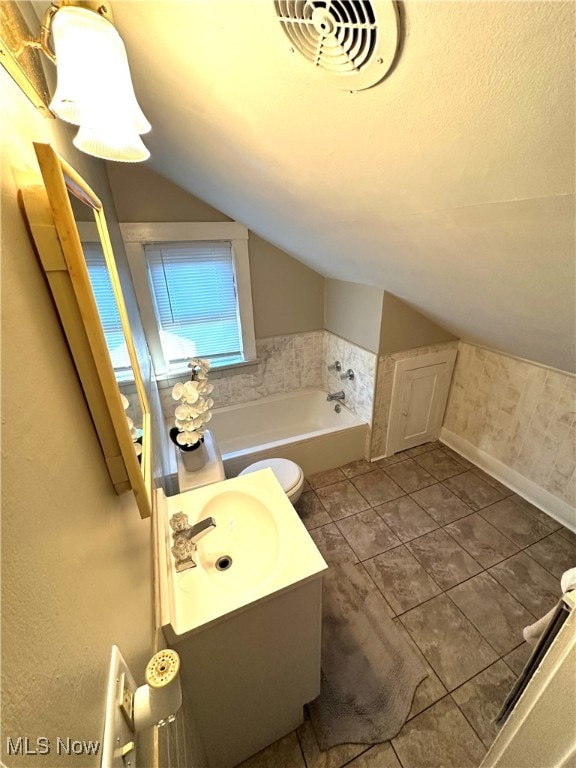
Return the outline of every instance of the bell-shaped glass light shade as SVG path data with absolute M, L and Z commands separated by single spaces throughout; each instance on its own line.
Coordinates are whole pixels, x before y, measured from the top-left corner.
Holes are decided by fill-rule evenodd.
M 57 11 L 52 22 L 52 28 L 57 68 L 57 87 L 49 108 L 60 118 L 74 124 L 93 128 L 122 124 L 140 134 L 148 132 L 151 127 L 138 104 L 134 92 L 125 48 L 121 38 L 112 24 L 98 13 L 74 6 L 64 6 Z
M 107 160 L 123 162 L 142 162 L 150 157 L 150 153 L 135 129 L 127 130 L 120 125 L 107 128 L 90 128 L 81 126 L 73 141 L 74 145 L 82 151 L 93 156 Z

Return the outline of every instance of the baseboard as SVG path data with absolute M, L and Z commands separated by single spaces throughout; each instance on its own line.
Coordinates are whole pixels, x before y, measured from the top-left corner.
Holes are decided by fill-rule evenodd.
M 563 525 L 576 533 L 576 510 L 566 502 L 555 496 L 524 476 L 456 434 L 442 427 L 440 435 L 440 440 L 456 452 L 476 465 Z

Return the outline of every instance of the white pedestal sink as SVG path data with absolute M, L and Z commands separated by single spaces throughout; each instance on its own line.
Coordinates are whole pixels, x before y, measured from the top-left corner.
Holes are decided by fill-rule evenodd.
M 271 470 L 265 470 L 166 498 L 160 491 L 157 523 L 162 623 L 169 644 L 178 650 L 182 659 L 182 681 L 188 708 L 203 745 L 208 768 L 230 768 L 300 725 L 303 717 L 302 706 L 320 693 L 321 577 L 327 566 Z M 216 520 L 216 528 L 199 540 L 195 567 L 177 574 L 170 550 L 172 539 L 169 518 L 179 510 L 187 514 L 191 524 L 210 516 Z M 219 571 L 215 564 L 222 558 L 230 558 L 231 566 Z

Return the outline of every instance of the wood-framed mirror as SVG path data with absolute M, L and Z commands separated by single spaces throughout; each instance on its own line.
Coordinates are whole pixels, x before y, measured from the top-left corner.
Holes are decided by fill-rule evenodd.
M 24 209 L 34 243 L 58 311 L 99 439 L 110 476 L 117 493 L 133 490 L 142 519 L 151 516 L 152 479 L 151 424 L 149 404 L 138 361 L 102 203 L 90 187 L 50 145 L 34 143 L 44 185 L 28 186 L 21 190 Z M 72 205 L 71 198 L 92 210 L 98 246 L 102 253 L 115 300 L 126 352 L 123 364 L 118 366 L 117 351 L 109 349 L 91 282 L 90 275 Z M 138 434 L 131 433 L 120 389 L 123 384 L 131 385 L 129 416 L 133 418 Z M 136 437 L 141 445 L 141 454 L 135 444 Z M 116 370 L 111 358 L 111 350 L 116 362 Z M 122 367 L 122 376 L 116 374 Z

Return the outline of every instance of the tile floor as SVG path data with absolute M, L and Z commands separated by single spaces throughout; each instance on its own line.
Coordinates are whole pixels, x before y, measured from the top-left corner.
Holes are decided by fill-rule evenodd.
M 576 536 L 442 444 L 430 443 L 373 464 L 359 461 L 309 477 L 296 509 L 328 563 L 350 562 L 365 570 L 388 603 L 395 622 L 413 648 L 424 657 L 429 674 L 417 689 L 408 721 L 392 742 L 370 746 L 351 743 L 320 752 L 309 719 L 298 729 L 241 765 L 247 768 L 477 768 L 497 732 L 492 720 L 530 652 L 522 638 L 522 628 L 550 610 L 560 595 L 559 578 L 563 571 L 576 565 Z

